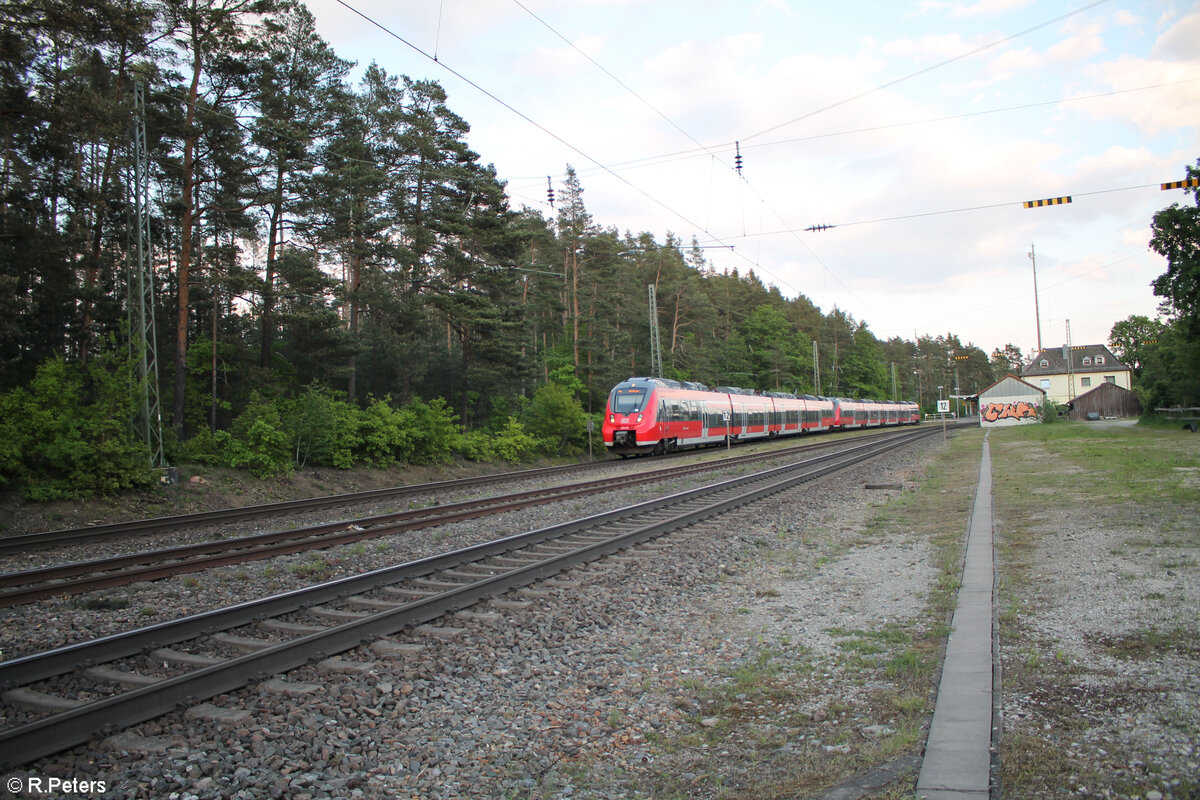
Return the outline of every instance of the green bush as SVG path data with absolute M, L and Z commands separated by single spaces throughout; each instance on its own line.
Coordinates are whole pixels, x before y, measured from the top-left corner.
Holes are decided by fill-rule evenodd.
M 212 432 L 206 425 L 195 436 L 184 442 L 181 448 L 181 455 L 185 461 L 202 464 L 210 466 L 216 466 L 224 463 L 220 445 Z
M 440 397 L 427 403 L 415 398 L 399 410 L 399 422 L 403 440 L 398 457 L 403 461 L 410 464 L 446 463 L 450 461 L 459 437 L 457 422 L 458 418 Z
M 374 399 L 360 415 L 358 436 L 359 458 L 368 464 L 378 467 L 388 467 L 397 463 L 399 453 L 405 445 L 405 438 L 401 416 L 386 400 Z
M 332 389 L 314 384 L 297 398 L 284 404 L 288 430 L 295 444 L 295 463 L 300 466 L 311 463 L 349 470 L 357 462 L 361 444 L 360 435 L 363 413 L 356 407 L 337 397 Z
M 514 418 L 510 418 L 503 429 L 495 434 L 493 441 L 493 446 L 498 457 L 510 463 L 517 463 L 529 460 L 538 451 L 539 443 L 535 437 L 527 433 L 523 425 Z
M 70 365 L 60 358 L 48 361 L 39 367 L 29 385 L 0 396 L 0 417 L 5 421 L 0 428 L 0 472 L 22 484 L 24 495 L 33 500 L 61 499 L 109 494 L 153 483 L 149 465 L 149 453 L 143 442 L 135 438 L 130 424 L 134 408 L 130 390 L 131 366 L 111 358 L 100 358 L 87 367 Z
M 290 474 L 293 469 L 293 440 L 282 420 L 277 403 L 264 400 L 255 393 L 248 407 L 235 419 L 231 431 L 218 431 L 214 437 L 224 456 L 226 465 L 236 468 L 246 466 L 255 477 L 264 478 L 277 474 Z
M 527 428 L 531 434 L 541 440 L 543 449 L 549 454 L 571 455 L 580 452 L 580 443 L 586 443 L 586 415 L 578 400 L 565 388 L 557 383 L 549 383 L 540 387 L 535 394 L 529 410 Z
M 481 430 L 463 432 L 458 439 L 457 451 L 466 459 L 477 462 L 490 462 L 498 458 L 493 442 L 494 434 Z

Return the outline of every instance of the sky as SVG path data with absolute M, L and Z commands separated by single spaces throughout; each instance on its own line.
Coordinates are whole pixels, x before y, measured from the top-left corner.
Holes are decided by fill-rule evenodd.
M 988 352 L 1011 343 L 1029 355 L 1041 346 L 1074 345 L 1106 343 L 1112 325 L 1134 313 L 1154 318 L 1160 302 L 1149 285 L 1167 266 L 1148 246 L 1153 213 L 1191 196 L 1159 186 L 1182 178 L 1200 156 L 1200 2 L 1108 0 L 998 0 L 824 3 L 760 0 L 307 0 L 321 34 L 339 55 L 365 67 L 373 61 L 391 74 L 438 81 L 448 91 L 448 106 L 472 127 L 466 141 L 506 184 L 513 208 L 527 206 L 550 218 L 546 179 L 560 192 L 568 164 L 578 172 L 588 213 L 600 227 L 700 243 L 714 269 L 754 273 L 790 298 L 804 294 L 826 314 L 837 306 L 882 338 L 953 335 Z M 1072 203 L 1026 209 L 1023 201 L 1065 197 Z

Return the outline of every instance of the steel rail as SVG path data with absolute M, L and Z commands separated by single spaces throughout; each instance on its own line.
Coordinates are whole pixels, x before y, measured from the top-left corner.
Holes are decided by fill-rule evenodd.
M 100 524 L 84 527 L 0 537 L 0 557 L 135 535 L 143 536 L 166 531 L 176 531 L 213 524 L 249 520 L 291 512 L 308 511 L 384 499 L 392 499 L 505 482 L 535 479 L 579 471 L 588 471 L 625 462 L 612 459 L 581 464 L 560 465 L 356 492 L 177 515 Z M 666 455 L 669 458 L 690 455 L 692 451 Z M 819 447 L 826 444 L 809 442 L 800 447 Z M 882 430 L 892 431 L 891 427 Z
M 218 523 L 260 518 L 289 512 L 314 510 L 375 500 L 398 498 L 501 482 L 540 478 L 557 474 L 594 469 L 603 466 L 621 463 L 616 461 L 598 461 L 586 463 L 554 466 L 362 491 L 200 512 L 102 524 L 77 528 L 18 535 L 0 538 L 0 556 L 17 554 L 137 534 L 147 535 L 166 530 L 180 530 Z
M 55 596 L 81 593 L 181 575 L 207 569 L 346 544 L 422 528 L 525 508 L 720 468 L 786 457 L 798 450 L 807 451 L 842 446 L 845 440 L 814 443 L 781 451 L 747 454 L 725 459 L 657 469 L 651 471 L 417 509 L 229 539 L 214 540 L 175 547 L 0 574 L 0 609 Z M 884 436 L 904 433 L 889 429 Z
M 935 433 L 924 429 L 908 436 L 859 446 L 606 513 L 383 570 L 178 621 L 190 628 L 202 618 L 201 630 L 218 619 L 225 628 L 233 617 L 246 621 L 264 618 L 264 603 L 296 608 L 320 596 L 345 596 L 356 582 L 362 591 L 393 583 L 396 572 L 413 567 L 425 574 L 464 561 L 476 561 L 577 533 L 584 529 L 681 505 L 670 517 L 649 522 L 522 567 L 518 567 L 314 633 L 267 647 L 263 650 L 125 692 L 0 732 L 0 756 L 5 769 L 81 744 L 94 735 L 145 721 L 172 709 L 239 688 L 256 679 L 308 664 L 318 653 L 322 658 L 358 647 L 373 638 L 400 631 L 615 552 L 852 465 Z M 157 641 L 145 637 L 169 629 L 174 623 L 165 624 L 0 664 L 0 675 L 6 684 L 21 668 L 37 663 L 59 662 L 42 674 L 61 674 L 81 663 L 94 663 L 97 649 L 122 638 L 125 656 Z M 178 632 L 165 637 L 179 642 L 192 636 L 176 638 Z
M 572 534 L 590 527 L 653 511 L 680 502 L 680 498 L 707 493 L 733 482 L 748 480 L 748 475 L 555 525 L 408 562 L 285 592 L 266 598 L 197 614 L 85 642 L 0 662 L 0 688 L 8 688 L 71 671 L 81 663 L 100 663 L 216 631 L 235 627 L 265 618 L 295 611 L 305 606 L 317 605 L 371 588 L 438 571 L 472 558 L 485 558 L 522 546 Z M 845 450 L 774 469 L 797 469 L 870 447 L 869 443 Z

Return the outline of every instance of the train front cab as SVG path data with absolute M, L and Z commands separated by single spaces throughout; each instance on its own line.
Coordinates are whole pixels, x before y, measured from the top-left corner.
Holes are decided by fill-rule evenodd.
M 658 434 L 657 405 L 656 389 L 661 384 L 653 379 L 631 379 L 620 383 L 610 392 L 602 432 L 604 444 L 611 452 L 625 456 L 633 454 L 654 452 L 660 446 L 661 438 Z

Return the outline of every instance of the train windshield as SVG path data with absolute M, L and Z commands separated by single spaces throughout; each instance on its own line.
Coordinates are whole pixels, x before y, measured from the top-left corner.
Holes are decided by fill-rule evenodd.
M 648 392 L 647 387 L 635 386 L 617 386 L 612 392 L 610 398 L 610 406 L 612 413 L 627 415 L 642 411 Z

